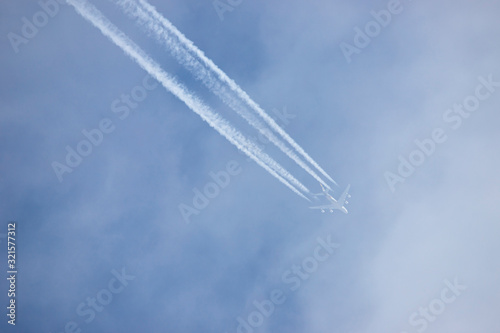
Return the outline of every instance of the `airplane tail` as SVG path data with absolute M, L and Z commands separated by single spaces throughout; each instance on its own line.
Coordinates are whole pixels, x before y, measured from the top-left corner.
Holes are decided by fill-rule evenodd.
M 326 195 L 328 194 L 328 190 L 321 184 L 320 185 L 322 189 L 322 192 L 318 193 L 311 193 L 311 195 L 317 199 L 317 197 Z

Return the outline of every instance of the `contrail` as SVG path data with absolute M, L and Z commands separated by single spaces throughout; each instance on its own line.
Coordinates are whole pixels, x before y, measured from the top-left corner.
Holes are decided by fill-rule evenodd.
M 189 108 L 195 112 L 212 127 L 215 129 L 229 141 L 255 161 L 259 165 L 300 196 L 309 201 L 299 190 L 290 183 L 290 181 L 306 193 L 310 191 L 291 175 L 268 155 L 261 151 L 259 147 L 247 139 L 238 131 L 190 92 L 167 73 L 141 49 L 122 32 L 107 19 L 100 11 L 86 0 L 67 0 L 68 3 L 74 7 L 79 14 L 97 28 L 116 45 L 119 47 L 141 67 L 154 77 L 169 91 L 186 104 Z
M 242 100 L 255 111 L 278 133 L 294 148 L 325 176 L 333 183 L 337 184 L 292 138 L 233 81 L 200 50 L 153 7 L 144 0 L 138 0 L 140 4 L 132 0 L 114 0 L 128 15 L 136 18 L 140 26 L 146 28 L 150 34 L 154 34 L 158 42 L 163 43 L 176 58 L 182 64 L 228 105 L 258 130 L 314 178 L 328 188 L 331 187 L 324 181 L 300 158 L 279 139 L 236 98 L 228 91 L 227 86 Z
M 179 62 L 192 72 L 195 77 L 200 80 L 225 103 L 234 110 L 289 157 L 293 160 L 314 178 L 328 188 L 331 189 L 329 185 L 314 172 L 294 151 L 290 149 L 264 124 L 240 102 L 240 99 L 234 97 L 232 93 L 227 89 L 227 85 L 221 84 L 221 80 L 216 78 L 213 71 L 209 70 L 202 64 L 184 47 L 184 43 L 174 36 L 157 21 L 164 19 L 155 9 L 141 8 L 135 1 L 125 0 L 114 0 L 129 16 L 134 17 L 138 20 L 138 24 L 155 35 L 157 41 L 164 44 L 167 48 Z M 142 5 L 151 7 L 148 3 Z

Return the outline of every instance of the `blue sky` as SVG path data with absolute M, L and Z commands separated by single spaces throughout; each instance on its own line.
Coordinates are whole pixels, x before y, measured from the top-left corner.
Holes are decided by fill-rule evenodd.
M 148 95 L 126 114 L 113 112 L 113 102 L 143 86 L 147 73 L 67 4 L 59 4 L 55 14 L 26 42 L 13 47 L 12 33 L 22 36 L 23 16 L 29 21 L 42 9 L 37 1 L 3 1 L 1 5 L 0 150 L 0 252 L 5 277 L 7 221 L 17 221 L 17 326 L 8 325 L 4 309 L 0 329 L 4 332 L 126 332 L 409 332 L 499 332 L 498 241 L 500 166 L 498 125 L 500 105 L 500 83 L 498 3 L 487 1 L 400 1 L 399 12 L 348 60 L 341 50 L 342 42 L 355 47 L 356 27 L 363 29 L 374 19 L 370 11 L 386 10 L 394 2 L 300 1 L 233 1 L 234 8 L 219 17 L 212 1 L 149 1 L 272 116 L 341 186 L 334 188 L 336 197 L 347 184 L 351 184 L 350 214 L 324 214 L 308 209 L 310 205 L 241 153 L 161 85 L 145 90 Z M 110 1 L 91 2 L 181 82 L 251 138 L 258 135 Z M 230 162 L 240 170 L 210 203 L 186 223 L 179 210 L 179 204 L 193 205 L 194 189 L 203 189 L 212 179 L 210 174 L 225 170 Z M 54 161 L 65 163 L 67 145 L 73 149 L 85 138 L 81 131 L 99 128 L 104 118 L 111 123 L 100 144 L 60 181 L 52 167 Z M 315 193 L 321 189 L 315 180 L 269 143 L 264 150 Z M 401 157 L 424 156 L 424 161 L 391 189 L 385 175 L 397 175 Z M 428 142 L 437 128 L 445 138 L 426 155 L 417 153 L 417 142 Z M 317 262 L 295 290 L 293 266 Z M 276 290 L 284 295 L 268 317 L 253 303 L 266 304 Z M 479 87 L 481 101 L 463 116 L 453 110 L 455 103 L 473 103 Z M 1 279 L 1 304 L 8 305 L 8 281 Z M 330 253 L 322 244 L 329 241 L 339 245 Z M 107 303 L 91 308 L 92 297 Z M 294 116 L 285 121 L 277 116 L 285 111 Z M 248 322 L 261 316 L 263 320 L 253 327 Z M 317 261 L 317 248 L 328 259 Z

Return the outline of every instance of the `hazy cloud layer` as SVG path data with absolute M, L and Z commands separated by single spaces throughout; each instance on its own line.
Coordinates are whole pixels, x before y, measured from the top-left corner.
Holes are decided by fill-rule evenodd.
M 162 87 L 149 90 L 145 99 L 131 105 L 121 99 L 143 83 L 146 73 L 65 3 L 31 38 L 14 48 L 9 33 L 23 36 L 23 17 L 32 22 L 34 15 L 42 10 L 39 2 L 24 1 L 0 3 L 2 45 L 0 49 L 1 75 L 0 149 L 1 233 L 7 233 L 7 221 L 17 220 L 18 302 L 16 328 L 6 323 L 5 313 L 0 324 L 1 332 L 64 332 L 66 323 L 74 321 L 83 332 L 236 332 L 241 320 L 259 320 L 255 303 L 267 305 L 273 291 L 282 290 L 285 300 L 274 307 L 253 332 L 495 332 L 500 329 L 496 314 L 500 299 L 498 283 L 499 186 L 498 124 L 500 107 L 500 88 L 493 84 L 480 90 L 491 94 L 470 111 L 452 111 L 455 103 L 472 103 L 481 77 L 500 83 L 498 4 L 488 1 L 400 1 L 401 10 L 363 48 L 355 45 L 356 32 L 375 20 L 372 11 L 386 10 L 396 2 L 352 3 L 337 1 L 235 1 L 220 19 L 213 1 L 150 2 L 255 100 L 340 184 L 334 195 L 351 182 L 350 215 L 319 213 L 247 158 Z M 249 135 L 258 139 L 256 133 L 110 2 L 92 2 L 175 77 Z M 213 180 L 209 174 L 226 170 L 232 160 L 242 169 L 187 225 L 178 209 L 181 203 L 191 205 L 196 192 Z M 96 129 L 104 118 L 114 126 L 81 162 L 59 181 L 51 163 L 66 163 L 67 145 L 74 150 L 85 137 L 82 131 Z M 418 158 L 416 140 L 427 143 L 435 129 L 441 129 L 447 139 L 437 144 L 406 177 L 397 172 L 402 159 Z M 277 149 L 263 143 L 264 150 L 315 193 L 320 184 Z M 285 124 L 271 111 L 285 109 L 296 117 Z M 348 62 L 340 44 L 346 42 L 359 50 Z M 402 178 L 392 192 L 384 174 L 389 172 Z M 321 246 L 318 237 L 340 245 L 331 253 Z M 5 279 L 0 284 L 2 304 L 6 305 L 8 285 Z M 6 239 L 0 236 L 2 262 L 6 262 Z M 88 297 L 110 303 L 92 309 Z M 292 271 L 298 265 L 308 278 Z M 123 272 L 131 279 L 116 279 Z M 329 253 L 324 262 L 317 259 Z

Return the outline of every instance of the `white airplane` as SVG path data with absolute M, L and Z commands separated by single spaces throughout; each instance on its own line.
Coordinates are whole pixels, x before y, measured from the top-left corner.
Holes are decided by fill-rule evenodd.
M 316 195 L 324 195 L 331 203 L 327 205 L 309 207 L 309 208 L 314 209 L 321 209 L 322 213 L 324 213 L 326 209 L 333 213 L 334 210 L 339 210 L 346 214 L 348 213 L 347 209 L 345 208 L 344 204 L 348 204 L 348 201 L 346 199 L 351 197 L 352 196 L 348 194 L 350 188 L 350 184 L 347 187 L 338 200 L 337 200 L 330 195 L 328 190 L 324 188 L 322 184 L 320 184 L 322 188 L 323 191 L 324 192 Z

